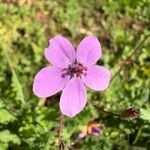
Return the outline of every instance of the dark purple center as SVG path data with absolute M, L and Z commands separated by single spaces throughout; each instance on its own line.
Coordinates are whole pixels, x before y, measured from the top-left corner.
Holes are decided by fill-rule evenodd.
M 69 67 L 62 70 L 62 74 L 61 77 L 63 78 L 67 75 L 71 76 L 71 77 L 75 76 L 81 78 L 82 75 L 86 76 L 87 69 L 88 68 L 82 65 L 82 64 L 78 62 L 74 62 L 73 64 L 68 66 Z

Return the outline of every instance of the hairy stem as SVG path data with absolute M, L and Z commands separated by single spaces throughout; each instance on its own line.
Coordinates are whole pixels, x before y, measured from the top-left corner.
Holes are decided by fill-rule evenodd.
M 63 125 L 63 115 L 60 110 L 60 120 L 58 134 L 58 145 L 60 146 L 62 143 L 61 136 Z
M 96 108 L 96 109 L 108 114 L 115 116 L 121 117 L 120 116 L 120 114 L 115 113 L 104 110 L 103 108 L 97 105 L 90 102 L 90 104 Z M 88 103 L 89 103 L 89 102 L 88 101 Z

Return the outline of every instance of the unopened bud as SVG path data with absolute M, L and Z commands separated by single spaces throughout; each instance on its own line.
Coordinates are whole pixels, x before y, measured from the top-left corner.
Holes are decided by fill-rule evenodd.
M 120 115 L 123 119 L 130 120 L 134 119 L 139 117 L 140 113 L 138 109 L 137 111 L 134 107 L 130 107 L 132 108 L 129 108 L 121 112 Z

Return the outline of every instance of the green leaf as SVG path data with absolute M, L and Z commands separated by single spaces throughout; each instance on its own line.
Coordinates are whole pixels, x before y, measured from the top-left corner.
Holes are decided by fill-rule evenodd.
M 141 108 L 143 109 L 140 109 L 141 114 L 140 118 L 144 119 L 145 120 L 150 121 L 150 108 L 145 109 Z
M 10 112 L 5 109 L 1 109 L 0 112 L 0 123 L 4 124 L 8 124 L 6 123 L 11 122 L 15 120 L 16 119 Z
M 12 142 L 14 144 L 18 144 L 19 145 L 20 144 L 20 140 L 18 136 L 14 134 L 13 134 L 8 130 L 4 130 L 0 132 L 0 142 L 7 143 Z

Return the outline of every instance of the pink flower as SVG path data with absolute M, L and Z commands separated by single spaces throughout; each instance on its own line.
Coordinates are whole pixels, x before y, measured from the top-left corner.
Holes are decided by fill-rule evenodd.
M 73 47 L 69 41 L 65 38 L 61 36 L 57 36 L 49 41 L 49 47 L 45 49 L 45 56 L 48 61 L 53 65 L 42 69 L 37 73 L 34 80 L 33 89 L 34 93 L 39 97 L 48 97 L 53 95 L 62 90 L 62 94 L 60 98 L 60 108 L 62 113 L 67 116 L 73 117 L 77 114 L 82 111 L 86 104 L 87 98 L 86 89 L 86 85 L 92 89 L 100 91 L 105 90 L 108 86 L 110 81 L 111 75 L 109 70 L 101 66 L 94 64 L 98 61 L 102 54 L 100 43 L 96 37 L 90 35 L 84 38 L 78 46 L 76 54 Z
M 86 126 L 85 125 L 82 131 L 83 132 L 80 132 L 77 138 L 78 140 L 82 139 L 87 136 L 90 135 L 95 137 L 102 134 L 104 128 L 103 127 L 101 124 L 95 122 L 91 122 L 87 124 L 89 125 Z

